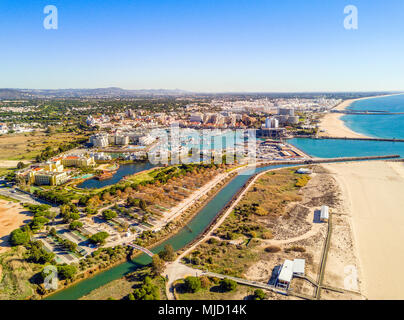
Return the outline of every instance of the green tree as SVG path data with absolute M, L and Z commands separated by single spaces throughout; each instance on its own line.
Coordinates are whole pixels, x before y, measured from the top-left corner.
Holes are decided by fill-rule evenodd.
M 46 251 L 43 247 L 41 242 L 37 241 L 35 241 L 30 244 L 29 257 L 28 259 L 36 263 L 40 263 L 42 264 L 52 262 L 55 256 L 55 254 L 51 252 Z
M 93 235 L 89 238 L 90 241 L 96 244 L 104 244 L 106 239 L 110 236 L 109 235 L 107 232 L 99 232 Z
M 232 291 L 236 289 L 237 287 L 237 282 L 236 282 L 233 280 L 226 278 L 220 281 L 220 286 L 223 291 Z
M 160 291 L 158 287 L 152 283 L 152 281 L 150 277 L 145 277 L 143 284 L 141 287 L 134 290 L 132 295 L 127 296 L 131 300 L 159 300 L 160 298 Z
M 58 275 L 62 280 L 65 279 L 73 279 L 73 278 L 77 272 L 77 268 L 75 266 L 71 265 L 66 265 L 66 264 L 64 265 L 58 265 L 57 267 Z
M 24 231 L 21 229 L 17 229 L 13 231 L 12 231 L 10 236 L 10 240 L 11 244 L 15 246 L 20 245 L 25 245 L 30 241 L 30 237 L 28 232 Z
M 165 264 L 163 260 L 158 256 L 160 255 L 153 255 L 152 260 L 152 271 L 154 275 L 160 275 L 164 270 Z
M 22 162 L 18 162 L 17 167 L 17 169 L 21 170 L 22 169 L 27 166 Z
M 83 225 L 83 223 L 79 221 L 74 221 L 70 223 L 69 227 L 71 230 L 75 230 L 82 227 Z
M 198 277 L 190 276 L 186 278 L 184 282 L 187 291 L 190 292 L 194 293 L 200 290 L 201 288 L 201 281 Z
M 170 244 L 168 244 L 166 245 L 165 246 L 163 251 L 159 252 L 160 259 L 161 258 L 166 261 L 174 261 L 176 256 L 175 252 L 173 248 Z
M 110 220 L 116 217 L 117 217 L 117 213 L 115 211 L 108 209 L 102 212 L 102 214 L 104 219 L 106 220 Z

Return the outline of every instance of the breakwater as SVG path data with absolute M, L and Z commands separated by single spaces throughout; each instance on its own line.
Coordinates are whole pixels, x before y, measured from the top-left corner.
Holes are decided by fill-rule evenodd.
M 323 136 L 321 137 L 311 137 L 312 139 L 319 140 L 327 139 L 338 140 L 350 140 L 369 141 L 375 141 L 394 142 L 404 142 L 404 139 L 388 138 L 370 138 L 362 137 L 364 138 L 358 137 L 353 138 L 343 137 L 335 137 L 327 136 Z

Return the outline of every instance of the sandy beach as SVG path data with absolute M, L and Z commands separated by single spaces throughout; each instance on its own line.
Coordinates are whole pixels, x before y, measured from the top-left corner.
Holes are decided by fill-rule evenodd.
M 365 162 L 330 164 L 325 165 L 340 185 L 345 207 L 343 214 L 347 214 L 351 219 L 353 227 L 355 246 L 359 255 L 361 276 L 360 280 L 362 293 L 369 299 L 404 299 L 404 291 L 402 287 L 404 283 L 404 275 L 401 271 L 401 267 L 404 262 L 404 251 L 402 247 L 404 240 L 404 199 L 401 194 L 404 189 L 404 162 L 369 161 Z
M 337 137 L 348 138 L 368 138 L 368 136 L 355 132 L 347 127 L 344 122 L 341 118 L 344 114 L 334 113 L 327 113 L 321 120 L 319 126 L 320 130 L 325 132 L 319 132 L 319 136 Z M 345 100 L 334 108 L 334 110 L 343 110 L 349 107 L 353 102 L 372 98 L 383 97 L 391 96 L 396 94 L 390 95 L 384 95 L 376 96 Z

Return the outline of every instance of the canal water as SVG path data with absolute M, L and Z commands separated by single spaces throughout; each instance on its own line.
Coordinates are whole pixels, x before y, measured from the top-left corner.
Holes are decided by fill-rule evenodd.
M 104 180 L 99 180 L 95 178 L 89 179 L 77 185 L 78 188 L 90 189 L 95 188 L 100 188 L 115 184 L 122 180 L 124 176 L 132 175 L 139 172 L 153 168 L 156 165 L 154 165 L 147 161 L 143 162 L 139 162 L 128 164 L 121 164 L 119 168 L 112 178 Z
M 172 245 L 175 250 L 179 250 L 191 242 L 201 234 L 209 225 L 216 216 L 248 180 L 254 174 L 267 170 L 290 166 L 291 165 L 277 165 L 253 169 L 244 171 L 238 175 L 215 196 L 190 222 L 187 227 L 182 229 L 175 235 L 152 250 L 152 252 L 156 253 L 162 250 L 166 244 Z M 80 282 L 49 297 L 45 300 L 75 300 L 108 283 L 124 276 L 124 275 L 150 263 L 152 259 L 144 253 L 132 261 L 123 263 Z

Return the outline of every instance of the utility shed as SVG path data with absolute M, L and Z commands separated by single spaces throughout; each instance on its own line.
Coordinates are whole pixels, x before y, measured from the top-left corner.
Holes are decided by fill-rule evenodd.
M 297 275 L 304 276 L 305 272 L 305 259 L 294 259 L 293 264 L 293 275 Z
M 289 260 L 285 260 L 283 264 L 280 272 L 278 277 L 277 286 L 281 288 L 288 289 L 289 286 L 293 276 L 293 261 Z
M 305 168 L 301 168 L 297 170 L 296 173 L 301 174 L 311 174 L 311 171 L 309 169 Z
M 329 207 L 324 205 L 321 207 L 320 216 L 320 220 L 324 222 L 328 221 L 329 217 Z

